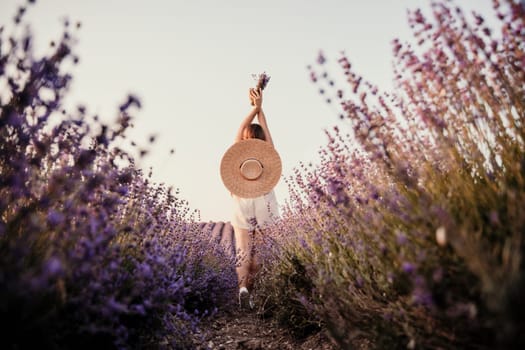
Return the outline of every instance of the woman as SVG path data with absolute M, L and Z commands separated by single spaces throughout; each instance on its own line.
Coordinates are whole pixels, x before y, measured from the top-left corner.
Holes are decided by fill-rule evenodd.
M 237 256 L 236 270 L 239 282 L 239 303 L 241 308 L 253 308 L 253 300 L 250 295 L 253 285 L 253 279 L 259 267 L 254 246 L 254 235 L 257 229 L 259 235 L 261 229 L 279 216 L 278 207 L 274 191 L 270 190 L 269 192 L 261 196 L 254 198 L 243 198 L 232 194 L 234 207 L 233 210 L 232 225 L 234 229 L 234 233 Z M 262 89 L 252 89 L 248 92 L 251 102 L 254 107 L 244 119 L 241 124 L 236 135 L 235 142 L 254 138 L 266 141 L 273 147 L 273 143 L 271 135 L 268 128 L 266 118 L 262 108 Z M 259 123 L 252 123 L 256 115 Z

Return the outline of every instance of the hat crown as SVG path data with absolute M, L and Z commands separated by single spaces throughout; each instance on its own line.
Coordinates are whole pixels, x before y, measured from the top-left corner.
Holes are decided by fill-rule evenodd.
M 281 175 L 282 167 L 281 160 L 273 145 L 265 141 L 257 139 L 247 139 L 235 143 L 226 151 L 221 161 L 220 171 L 222 180 L 229 191 L 236 196 L 244 198 L 253 198 L 264 195 L 272 190 L 278 182 Z
M 242 175 L 245 179 L 253 181 L 254 180 L 258 179 L 261 175 L 263 171 L 263 167 L 259 160 L 253 158 L 249 158 L 242 162 L 240 169 Z

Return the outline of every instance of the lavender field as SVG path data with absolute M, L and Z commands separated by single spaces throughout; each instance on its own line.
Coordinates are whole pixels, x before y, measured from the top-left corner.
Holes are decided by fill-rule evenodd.
M 256 284 L 257 314 L 274 320 L 298 339 L 324 330 L 336 346 L 348 350 L 364 344 L 372 349 L 525 349 L 525 307 L 520 299 L 525 292 L 525 214 L 525 4 L 516 0 L 493 1 L 498 27 L 489 29 L 481 15 L 465 13 L 449 1 L 435 1 L 427 9 L 410 11 L 408 19 L 414 31 L 413 46 L 400 39 L 392 41 L 396 91 L 381 91 L 352 69 L 350 56 L 335 57 L 337 71 L 322 53 L 307 73 L 323 99 L 337 110 L 346 128 L 339 126 L 327 132 L 329 143 L 320 151 L 320 164 L 299 164 L 293 175 L 286 178 L 291 196 L 278 223 L 266 230 L 260 245 L 263 267 Z M 219 231 L 225 226 L 203 225 L 174 189 L 152 182 L 129 153 L 118 147 L 142 105 L 136 96 L 124 96 L 114 125 L 106 125 L 85 106 L 65 111 L 62 103 L 73 78 L 71 72 L 78 59 L 75 53 L 75 23 L 65 23 L 63 36 L 50 44 L 50 55 L 36 58 L 32 46 L 33 34 L 23 25 L 25 9 L 19 10 L 13 26 L 0 27 L 0 320 L 2 327 L 1 349 L 49 349 L 195 349 L 202 321 L 235 307 L 237 284 L 232 246 L 226 247 Z
M 17 25 L 11 34 L 2 32 L 0 51 L 0 77 L 2 105 L 0 119 L 0 252 L 0 272 L 2 348 L 16 349 L 31 348 L 69 349 L 118 348 L 191 348 L 192 336 L 201 318 L 215 314 L 219 306 L 226 307 L 231 303 L 228 291 L 236 286 L 234 271 L 224 250 L 211 242 L 191 216 L 187 204 L 177 198 L 177 193 L 161 184 L 151 183 L 128 154 L 114 145 L 125 133 L 140 103 L 134 96 L 127 97 L 119 108 L 120 119 L 113 125 L 104 125 L 83 106 L 73 111 L 62 110 L 62 102 L 72 78 L 68 71 L 77 61 L 74 51 L 74 25 L 66 23 L 63 37 L 51 44 L 52 54 L 46 57 L 35 57 L 32 50 L 32 34 Z M 22 9 L 15 20 L 18 24 L 24 13 Z

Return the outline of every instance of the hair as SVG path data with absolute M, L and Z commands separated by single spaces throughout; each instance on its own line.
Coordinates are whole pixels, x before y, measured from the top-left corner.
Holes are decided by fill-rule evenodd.
M 260 125 L 256 123 L 252 123 L 246 127 L 248 138 L 252 138 L 259 139 L 266 141 L 266 139 L 265 134 L 263 129 Z

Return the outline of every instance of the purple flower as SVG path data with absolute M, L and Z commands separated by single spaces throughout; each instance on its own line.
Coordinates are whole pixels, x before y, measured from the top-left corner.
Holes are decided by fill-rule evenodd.
M 405 234 L 400 232 L 399 232 L 396 238 L 396 240 L 399 245 L 403 245 L 407 243 L 407 238 Z
M 411 273 L 415 271 L 415 267 L 412 263 L 408 262 L 403 262 L 402 265 L 402 270 L 405 272 L 410 274 Z
M 50 277 L 53 277 L 58 275 L 62 273 L 63 271 L 63 267 L 61 261 L 56 257 L 52 257 L 46 262 L 44 270 L 46 275 Z
M 128 95 L 127 101 L 120 106 L 119 108 L 121 112 L 124 112 L 128 110 L 131 106 L 135 106 L 135 107 L 140 109 L 142 107 L 141 104 L 139 97 L 138 99 L 135 95 L 129 94 L 131 95 Z
M 362 288 L 364 284 L 364 280 L 363 280 L 362 276 L 357 276 L 355 282 L 355 283 L 358 288 Z
M 317 58 L 317 62 L 319 65 L 323 65 L 326 61 L 326 59 L 323 52 L 321 51 L 320 51 Z
M 256 75 L 258 74 L 252 74 L 252 77 L 257 81 L 256 88 L 258 90 L 264 90 L 266 87 L 270 79 L 270 76 L 264 72 L 263 73 Z
M 63 223 L 65 218 L 63 214 L 59 212 L 54 210 L 50 210 L 48 213 L 47 217 L 47 221 L 49 225 L 53 227 L 56 226 L 57 226 Z
M 109 309 L 120 313 L 126 313 L 129 311 L 127 305 L 123 303 L 116 301 L 114 297 L 112 297 L 107 301 L 107 305 Z
M 139 267 L 139 271 L 141 276 L 147 278 L 151 278 L 153 274 L 152 270 L 149 264 L 145 263 L 142 263 Z
M 146 315 L 146 311 L 144 307 L 144 305 L 140 304 L 136 304 L 138 305 L 132 305 L 131 307 L 131 311 L 143 316 Z
M 119 188 L 118 186 L 117 193 L 120 194 L 122 196 L 126 196 L 129 192 L 129 188 L 126 186 L 120 186 Z
M 421 305 L 426 306 L 428 307 L 433 305 L 433 300 L 432 295 L 426 288 L 422 287 L 416 287 L 412 292 L 412 301 L 417 305 Z

